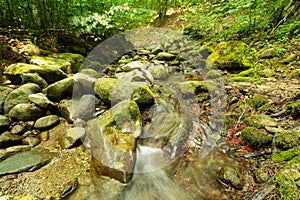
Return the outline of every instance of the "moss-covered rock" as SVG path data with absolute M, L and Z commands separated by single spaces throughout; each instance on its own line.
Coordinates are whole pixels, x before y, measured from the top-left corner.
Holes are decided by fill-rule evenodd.
M 299 99 L 294 102 L 287 105 L 287 108 L 288 112 L 292 114 L 292 115 L 296 115 L 300 113 L 300 99 Z
M 220 69 L 225 70 L 231 71 L 236 70 L 243 70 L 243 69 L 251 67 L 253 65 L 252 63 L 247 57 L 250 51 L 250 47 L 246 44 L 242 42 L 238 41 L 230 41 L 228 42 L 222 42 L 216 47 L 214 52 L 209 56 L 206 63 L 208 68 L 210 68 L 214 66 L 214 65 Z
M 292 131 L 283 131 L 285 132 L 281 132 L 275 136 L 275 144 L 278 148 L 285 149 L 289 149 L 294 147 L 298 145 L 299 145 L 300 141 L 300 132 Z
M 131 82 L 123 80 L 120 80 L 112 78 L 98 78 L 95 84 L 94 92 L 99 96 L 101 100 L 107 104 L 114 104 L 123 100 L 132 100 L 136 101 L 139 105 L 146 104 L 152 104 L 154 101 L 154 97 L 153 93 L 150 88 L 149 84 L 148 84 L 144 82 Z
M 281 153 L 274 153 L 272 156 L 272 160 L 276 161 L 277 162 L 289 161 L 290 160 L 299 155 L 300 155 L 300 146 L 298 146 L 293 148 L 292 148 L 285 151 L 279 152 Z
M 222 75 L 217 71 L 219 70 L 210 70 L 208 71 L 206 76 L 208 77 L 206 78 L 218 78 Z
M 277 125 L 278 123 L 272 118 L 271 117 L 264 114 L 260 114 L 258 115 L 253 115 L 248 117 L 244 120 L 247 125 L 249 126 L 253 126 L 257 128 L 262 128 L 267 126 L 272 127 L 278 126 Z
M 213 92 L 217 90 L 217 84 L 211 81 L 187 81 L 185 82 L 179 82 L 177 85 L 181 93 L 182 93 L 185 95 L 193 95 L 206 94 L 210 92 Z
M 91 125 L 88 131 L 88 136 L 91 142 L 93 159 L 91 164 L 95 171 L 97 177 L 92 178 L 99 178 L 102 176 L 107 176 L 115 179 L 123 183 L 127 183 L 131 180 L 133 172 L 135 161 L 136 141 L 137 137 L 140 136 L 142 129 L 142 120 L 138 105 L 134 101 L 126 100 L 117 104 L 106 113 L 103 115 L 98 117 Z
M 257 109 L 261 107 L 267 103 L 267 99 L 264 97 L 258 94 L 257 94 L 252 97 L 248 99 L 247 98 L 247 103 L 252 107 L 256 109 Z
M 243 144 L 250 146 L 250 147 L 255 149 L 264 147 L 270 144 L 271 144 L 273 136 L 269 134 L 262 131 L 261 130 L 254 127 L 249 127 L 249 126 L 242 130 L 241 136 L 240 136 L 243 142 Z

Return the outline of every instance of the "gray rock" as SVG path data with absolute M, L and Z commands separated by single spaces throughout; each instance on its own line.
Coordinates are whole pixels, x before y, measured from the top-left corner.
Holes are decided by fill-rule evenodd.
M 65 149 L 71 148 L 72 146 L 76 145 L 76 143 L 80 142 L 80 141 L 85 135 L 85 128 L 79 127 L 75 127 L 67 130 L 66 134 L 62 135 L 61 142 L 61 146 Z
M 74 75 L 76 82 L 76 83 L 73 90 L 73 97 L 76 94 L 78 94 L 78 96 L 82 94 L 93 94 L 94 92 L 94 87 L 96 79 L 96 78 L 90 76 L 90 75 L 82 73 L 78 73 Z
M 50 85 L 43 90 L 43 91 L 47 96 L 50 99 L 55 101 L 59 101 L 65 98 L 70 97 L 72 96 L 73 88 L 75 81 L 73 78 L 66 78 L 62 80 L 61 80 Z
M 22 63 L 16 63 L 9 66 L 4 73 L 11 81 L 14 84 L 20 84 L 21 82 L 21 75 L 25 73 L 38 73 L 43 79 L 47 81 L 48 84 L 50 84 L 65 78 L 67 78 L 67 74 L 65 73 L 60 69 L 54 66 L 48 65 L 40 65 L 42 66 L 37 65 Z
M 154 101 L 154 96 L 148 84 L 144 82 L 132 82 L 121 80 L 110 78 L 101 78 L 96 81 L 95 88 L 95 92 L 105 104 L 114 104 L 123 100 L 133 100 L 137 102 L 139 104 L 152 104 Z
M 167 61 L 174 60 L 176 57 L 176 55 L 169 53 L 165 52 L 162 52 L 158 53 L 156 57 L 154 58 L 158 60 L 163 60 Z
M 4 105 L 5 100 L 9 93 L 13 91 L 14 90 L 8 87 L 2 86 L 0 86 L 0 113 L 3 113 Z
M 39 138 L 31 136 L 29 136 L 25 137 L 22 141 L 22 144 L 25 145 L 27 145 L 31 147 L 34 147 L 40 143 L 41 141 Z
M 142 118 L 137 104 L 133 101 L 126 100 L 117 104 L 106 113 L 98 117 L 91 125 L 88 130 L 88 137 L 91 143 L 92 154 L 93 156 L 91 164 L 95 171 L 96 177 L 94 178 L 101 178 L 102 175 L 113 178 L 123 183 L 127 183 L 131 180 L 135 162 L 136 140 L 138 136 L 140 136 L 142 128 Z
M 88 120 L 94 118 L 95 109 L 95 105 L 99 103 L 99 101 L 95 96 L 91 95 L 85 95 L 81 97 L 78 103 L 78 104 L 73 107 L 74 111 L 74 118 L 79 118 L 87 121 Z
M 25 130 L 25 124 L 23 123 L 24 124 L 19 123 L 21 124 L 17 124 L 12 127 L 10 131 L 11 133 L 20 135 L 25 132 L 26 128 Z
M 16 105 L 22 103 L 28 103 L 29 101 L 28 95 L 29 97 L 29 95 L 40 91 L 40 87 L 36 84 L 32 83 L 28 83 L 26 84 L 21 86 L 10 93 L 9 94 L 6 99 L 4 105 L 4 113 L 6 114 Z
M 130 71 L 136 69 L 145 69 L 151 64 L 148 62 L 144 63 L 140 61 L 133 61 L 127 64 L 122 67 L 121 67 L 123 71 Z
M 10 157 L 1 162 L 0 169 L 0 175 L 2 175 L 14 173 L 18 173 L 26 171 L 32 171 L 38 169 L 43 166 L 50 162 L 51 159 L 53 158 L 58 154 L 49 151 L 45 149 L 33 149 L 33 150 L 22 153 L 17 154 Z
M 20 136 L 7 131 L 0 135 L 0 148 L 5 148 L 21 144 L 22 142 L 22 137 Z
M 97 79 L 101 77 L 101 75 L 96 70 L 92 69 L 81 69 L 79 73 L 89 76 L 89 77 Z
M 73 123 L 74 121 L 72 105 L 73 105 L 73 100 L 71 99 L 65 99 L 61 101 L 59 105 L 59 108 L 61 116 L 65 119 L 70 123 Z
M 41 77 L 40 77 L 38 73 L 25 73 L 21 75 L 22 79 L 22 84 L 30 83 L 34 83 L 39 85 L 42 88 L 44 88 L 48 86 L 48 83 Z
M 150 72 L 154 78 L 155 79 L 163 80 L 167 79 L 168 75 L 168 72 L 166 68 L 162 65 L 153 65 L 148 68 L 146 69 Z
M 152 74 L 147 70 L 143 69 L 134 69 L 134 70 L 124 73 L 120 73 L 116 74 L 116 76 L 118 79 L 125 80 L 131 82 L 146 82 L 150 84 L 152 84 L 154 83 L 154 79 Z
M 6 117 L 2 115 L 0 115 L 0 134 L 8 129 L 9 123 L 10 125 L 10 120 Z
M 39 129 L 47 129 L 52 127 L 58 124 L 60 121 L 59 117 L 55 115 L 51 115 L 43 117 L 42 117 L 37 120 L 34 125 L 34 128 Z
M 23 103 L 15 106 L 9 111 L 8 116 L 12 119 L 22 121 L 26 121 L 35 120 L 39 118 L 44 115 L 44 112 L 38 107 L 32 104 L 29 104 Z
M 4 160 L 5 159 L 10 156 L 20 152 L 27 151 L 31 149 L 31 147 L 27 145 L 17 145 L 19 146 L 15 146 L 9 147 L 5 149 L 0 149 L 0 161 Z
M 51 101 L 47 98 L 45 94 L 41 93 L 35 93 L 37 94 L 32 94 L 28 96 L 29 100 L 34 103 L 38 106 L 45 109 L 45 110 L 56 111 L 57 111 L 58 105 L 58 104 Z

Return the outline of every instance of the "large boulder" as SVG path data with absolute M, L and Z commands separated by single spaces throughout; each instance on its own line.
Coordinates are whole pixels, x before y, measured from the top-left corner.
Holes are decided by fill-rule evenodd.
M 74 78 L 69 77 L 52 84 L 45 88 L 43 91 L 47 96 L 50 99 L 55 101 L 59 101 L 68 97 L 71 97 L 73 92 L 73 89 L 75 81 Z
M 8 114 L 8 116 L 12 119 L 22 121 L 30 121 L 35 120 L 43 116 L 45 112 L 38 107 L 33 104 L 21 103 L 22 104 L 18 104 L 11 109 Z
M 131 180 L 134 168 L 135 161 L 136 141 L 138 136 L 140 136 L 142 129 L 142 120 L 138 105 L 134 101 L 126 100 L 117 104 L 106 113 L 93 122 L 88 130 L 88 137 L 90 141 L 92 154 L 93 156 L 91 164 L 98 178 L 102 176 L 107 176 L 115 179 L 123 183 L 127 183 Z
M 252 66 L 252 64 L 247 57 L 251 49 L 248 45 L 242 42 L 238 41 L 231 41 L 227 42 L 222 42 L 217 46 L 213 52 L 207 59 L 206 64 L 208 68 L 212 68 L 214 65 L 218 68 L 222 70 L 234 71 L 235 70 L 242 70 L 248 68 Z
M 36 84 L 32 83 L 28 83 L 28 84 L 23 85 L 20 87 L 9 93 L 4 103 L 4 113 L 6 114 L 16 105 L 22 103 L 28 103 L 29 101 L 28 95 L 33 94 L 40 91 L 41 90 L 39 86 Z
M 135 103 L 142 104 L 152 104 L 154 101 L 154 97 L 153 93 L 150 88 L 149 84 L 148 84 L 144 82 L 131 82 L 123 80 L 120 80 L 112 78 L 99 78 L 96 82 L 95 87 L 94 89 L 96 94 L 100 97 L 101 100 L 107 104 L 113 104 L 119 102 L 123 100 L 133 100 L 137 102 Z
M 11 81 L 14 84 L 20 84 L 22 81 L 21 75 L 25 73 L 38 73 L 43 79 L 47 81 L 48 84 L 50 84 L 65 78 L 67 77 L 67 74 L 57 67 L 52 65 L 38 65 L 22 63 L 16 63 L 9 66 L 4 73 Z

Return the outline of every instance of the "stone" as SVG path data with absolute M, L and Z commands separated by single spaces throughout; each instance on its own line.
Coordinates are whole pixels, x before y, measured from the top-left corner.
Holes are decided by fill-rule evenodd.
M 264 59 L 276 57 L 277 55 L 277 49 L 275 48 L 271 48 L 263 50 L 259 53 L 258 57 L 261 59 Z
M 146 82 L 150 84 L 152 84 L 154 83 L 154 79 L 152 75 L 148 70 L 142 69 L 135 69 L 133 70 L 128 72 L 122 73 L 117 73 L 116 76 L 118 79 L 127 81 L 132 82 Z
M 176 57 L 176 55 L 166 52 L 159 52 L 155 58 L 155 59 L 159 60 L 170 61 L 175 59 Z
M 2 114 L 4 110 L 4 104 L 5 100 L 9 93 L 13 91 L 14 90 L 8 87 L 2 86 L 0 86 L 0 113 Z
M 4 103 L 4 113 L 7 114 L 12 108 L 18 104 L 23 103 L 28 103 L 29 101 L 28 95 L 29 97 L 29 95 L 40 91 L 40 87 L 36 84 L 32 83 L 28 83 L 24 85 L 23 85 L 16 89 L 11 92 L 7 97 Z
M 2 115 L 0 115 L 0 134 L 5 131 L 7 131 L 8 128 L 10 123 L 10 120 L 6 117 Z
M 110 105 L 113 104 L 117 103 L 124 100 L 132 100 L 136 101 L 139 105 L 146 104 L 152 104 L 154 101 L 154 96 L 148 84 L 144 82 L 130 82 L 122 80 L 120 80 L 112 78 L 101 78 L 96 81 L 95 88 L 95 92 L 100 98 L 103 102 Z
M 4 73 L 9 79 L 14 84 L 20 84 L 22 80 L 21 75 L 25 73 L 37 73 L 49 84 L 51 84 L 62 79 L 67 78 L 67 74 L 60 69 L 54 66 L 48 65 L 40 65 L 42 66 L 37 65 L 22 63 L 16 63 L 9 66 Z
M 70 148 L 74 146 L 83 140 L 83 138 L 85 135 L 85 128 L 79 127 L 76 127 L 68 129 L 66 133 L 65 134 L 61 136 L 61 144 L 62 148 L 66 149 Z
M 59 108 L 61 116 L 69 122 L 67 123 L 72 123 L 74 122 L 73 111 L 73 100 L 71 99 L 66 99 L 62 100 L 59 104 Z M 77 104 L 77 103 L 78 102 L 74 103 Z
M 206 78 L 213 78 L 211 79 L 218 78 L 221 76 L 221 75 L 219 71 L 217 70 L 212 70 L 214 69 L 208 71 L 206 76 L 208 77 Z
M 45 149 L 33 149 L 33 150 L 11 156 L 3 161 L 1 162 L 0 169 L 0 176 L 3 175 L 7 174 L 18 173 L 28 171 L 32 171 L 38 169 L 43 166 L 50 162 L 52 158 L 54 158 L 57 154 Z
M 235 169 L 229 166 L 224 166 L 226 167 L 222 167 L 218 173 L 218 175 L 219 179 L 228 184 L 234 188 L 239 190 L 243 188 L 244 184 L 244 182 L 242 177 L 240 173 Z
M 14 134 L 22 135 L 26 130 L 25 125 L 24 123 L 17 123 L 19 124 L 15 124 L 11 129 L 10 132 Z
M 37 137 L 32 136 L 28 136 L 26 137 L 22 140 L 22 144 L 25 145 L 30 146 L 31 148 L 36 146 L 36 145 L 40 144 L 41 140 Z
M 146 69 L 150 64 L 149 62 L 133 61 L 131 62 L 130 62 L 127 64 L 121 67 L 122 70 L 125 71 L 131 71 L 135 69 Z
M 168 77 L 168 70 L 162 65 L 152 65 L 146 69 L 152 74 L 152 75 L 154 79 L 162 80 L 166 80 Z
M 227 42 L 223 42 L 219 43 L 217 47 L 215 49 L 212 54 L 210 54 L 206 61 L 206 65 L 208 69 L 212 69 L 215 65 L 218 69 L 223 70 L 233 71 L 236 70 L 242 70 L 248 68 L 252 66 L 252 62 L 247 59 L 247 57 L 251 49 L 248 45 L 242 42 L 238 41 L 231 41 Z
M 22 103 L 15 106 L 9 111 L 8 116 L 12 119 L 22 121 L 26 121 L 35 120 L 39 118 L 44 115 L 44 111 L 42 110 L 38 107 L 32 104 L 31 104 Z
M 43 94 L 44 92 L 48 98 L 55 101 L 59 101 L 68 97 L 71 97 L 73 92 L 73 87 L 75 82 L 74 78 L 65 78 L 65 79 L 58 81 L 50 85 L 43 90 Z
M 5 148 L 17 145 L 20 145 L 22 142 L 22 137 L 16 134 L 14 134 L 10 132 L 7 131 L 7 132 L 2 133 L 0 136 L 0 148 Z
M 300 132 L 294 131 L 283 131 L 275 135 L 275 143 L 276 147 L 286 150 L 286 149 L 290 149 L 299 145 L 300 141 Z
M 59 117 L 55 115 L 50 115 L 48 116 L 42 117 L 38 119 L 37 120 L 34 125 L 34 128 L 38 129 L 42 129 L 43 130 L 48 129 L 57 125 L 60 121 Z
M 21 75 L 22 80 L 22 84 L 30 83 L 34 83 L 38 85 L 42 88 L 44 88 L 48 86 L 48 83 L 41 77 L 40 77 L 38 73 L 25 73 Z
M 32 148 L 28 145 L 17 145 L 19 146 L 15 146 L 9 147 L 5 149 L 0 149 L 0 161 L 1 161 L 12 155 L 16 154 L 17 153 L 27 151 L 31 149 Z
M 207 85 L 205 81 L 188 81 L 184 82 L 180 82 L 177 84 L 180 91 L 182 93 L 185 95 L 196 95 L 200 93 L 208 93 L 208 90 Z
M 248 126 L 245 128 L 244 128 L 241 134 L 240 138 L 241 138 L 244 145 L 247 145 L 254 149 L 262 148 L 266 146 L 271 144 L 273 136 L 254 127 Z
M 58 104 L 53 102 L 48 99 L 44 93 L 35 93 L 37 94 L 32 94 L 28 96 L 29 100 L 35 104 L 39 107 L 40 107 L 46 110 L 54 111 L 54 112 L 58 110 Z
M 92 156 L 93 155 L 91 164 L 98 178 L 105 176 L 115 179 L 123 183 L 127 183 L 131 180 L 133 173 L 135 162 L 136 140 L 140 136 L 142 129 L 142 120 L 138 105 L 134 101 L 126 100 L 115 105 L 107 112 L 103 115 L 99 116 L 91 125 L 88 130 L 88 137 L 91 143 Z
M 54 58 L 58 58 L 64 60 L 65 60 L 71 63 L 71 65 L 67 70 L 67 72 L 72 73 L 77 73 L 79 70 L 83 61 L 84 61 L 84 56 L 83 56 L 80 54 L 65 52 L 63 53 L 55 53 L 48 55 Z
M 78 104 L 73 107 L 74 111 L 74 118 L 79 118 L 87 121 L 88 120 L 94 118 L 94 114 L 96 109 L 95 108 L 99 101 L 95 96 L 91 95 L 83 95 L 78 102 Z
M 249 126 L 253 126 L 257 128 L 262 128 L 267 126 L 272 127 L 276 127 L 278 124 L 273 118 L 267 115 L 263 114 L 259 114 L 257 115 L 253 115 L 246 118 L 244 119 L 245 123 Z
M 73 90 L 73 96 L 85 94 L 94 94 L 94 89 L 95 83 L 97 79 L 98 78 L 91 77 L 90 75 L 82 73 L 76 73 L 74 77 L 76 81 L 77 85 L 76 83 Z M 83 69 L 86 70 L 88 69 Z

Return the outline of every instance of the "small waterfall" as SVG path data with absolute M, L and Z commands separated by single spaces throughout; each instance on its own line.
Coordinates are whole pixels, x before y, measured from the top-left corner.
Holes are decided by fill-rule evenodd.
M 142 146 L 138 145 L 137 159 L 135 169 L 135 173 L 131 182 L 123 192 L 117 200 L 178 200 L 188 200 L 192 199 L 189 195 L 172 180 L 161 167 L 164 165 L 163 151 L 160 149 L 146 146 Z

